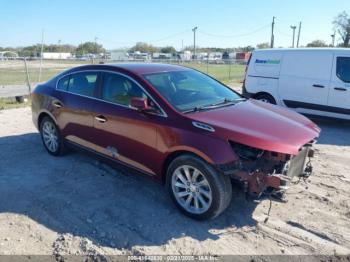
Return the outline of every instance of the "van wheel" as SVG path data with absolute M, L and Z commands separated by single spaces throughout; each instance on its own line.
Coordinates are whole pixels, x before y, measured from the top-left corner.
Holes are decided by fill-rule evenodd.
M 230 178 L 217 172 L 214 168 L 204 161 L 194 156 L 186 154 L 176 158 L 171 163 L 167 171 L 167 186 L 171 197 L 175 204 L 185 215 L 198 220 L 202 220 L 214 218 L 223 212 L 228 206 L 231 200 L 232 194 L 232 188 Z
M 259 94 L 255 96 L 254 99 L 259 100 L 263 102 L 272 104 L 276 105 L 276 101 L 275 100 L 271 95 L 267 94 Z

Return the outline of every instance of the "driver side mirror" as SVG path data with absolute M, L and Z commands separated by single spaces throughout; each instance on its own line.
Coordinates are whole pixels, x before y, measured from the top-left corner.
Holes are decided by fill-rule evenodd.
M 130 106 L 138 110 L 139 111 L 146 111 L 151 107 L 149 107 L 147 98 L 139 97 L 132 97 L 130 102 Z
M 151 113 L 155 113 L 155 114 L 159 113 L 158 110 L 151 106 L 150 106 L 148 102 L 149 102 L 147 98 L 139 97 L 132 97 L 130 102 L 130 106 L 133 108 L 137 109 L 140 112 Z

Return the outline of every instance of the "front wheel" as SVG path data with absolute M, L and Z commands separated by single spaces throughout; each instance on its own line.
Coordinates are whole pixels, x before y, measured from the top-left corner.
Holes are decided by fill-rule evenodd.
M 213 167 L 201 159 L 191 155 L 183 155 L 173 160 L 168 169 L 167 174 L 167 182 L 170 195 L 176 206 L 186 215 L 195 219 L 202 220 L 216 217 L 224 211 L 230 203 L 232 195 L 232 189 L 231 182 L 229 177 L 218 173 Z

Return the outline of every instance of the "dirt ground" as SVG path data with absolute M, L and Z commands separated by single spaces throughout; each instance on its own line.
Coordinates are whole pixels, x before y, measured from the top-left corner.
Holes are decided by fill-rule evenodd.
M 171 202 L 164 187 L 144 177 L 138 176 L 129 172 L 121 172 L 82 153 L 72 152 L 62 157 L 53 157 L 47 154 L 43 147 L 38 133 L 32 124 L 30 107 L 0 111 L 0 254 L 93 254 L 109 255 L 116 254 L 150 254 L 209 255 L 240 254 L 258 255 L 267 254 L 325 254 L 329 255 L 350 253 L 350 124 L 336 121 L 316 121 L 322 129 L 322 134 L 316 147 L 316 155 L 313 162 L 315 174 L 306 181 L 295 185 L 287 192 L 288 203 L 273 202 L 269 220 L 264 223 L 268 211 L 269 199 L 258 202 L 247 201 L 239 188 L 234 188 L 233 199 L 227 211 L 215 220 L 203 222 L 194 221 L 182 215 Z

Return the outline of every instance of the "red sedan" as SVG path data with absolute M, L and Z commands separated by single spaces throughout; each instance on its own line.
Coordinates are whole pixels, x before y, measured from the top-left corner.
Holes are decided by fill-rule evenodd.
M 307 159 L 313 155 L 312 145 L 319 135 L 320 130 L 313 122 L 301 115 L 279 107 L 258 101 L 246 99 L 215 79 L 192 69 L 173 65 L 137 63 L 131 64 L 81 66 L 64 72 L 45 83 L 37 86 L 32 95 L 33 120 L 41 134 L 43 144 L 49 153 L 55 156 L 62 155 L 67 147 L 77 147 L 91 152 L 106 159 L 125 165 L 143 173 L 167 185 L 171 196 L 177 206 L 187 215 L 197 219 L 215 218 L 229 206 L 232 192 L 231 179 L 239 181 L 248 194 L 259 197 L 265 192 L 278 196 L 282 196 L 293 176 L 310 176 L 313 167 Z

